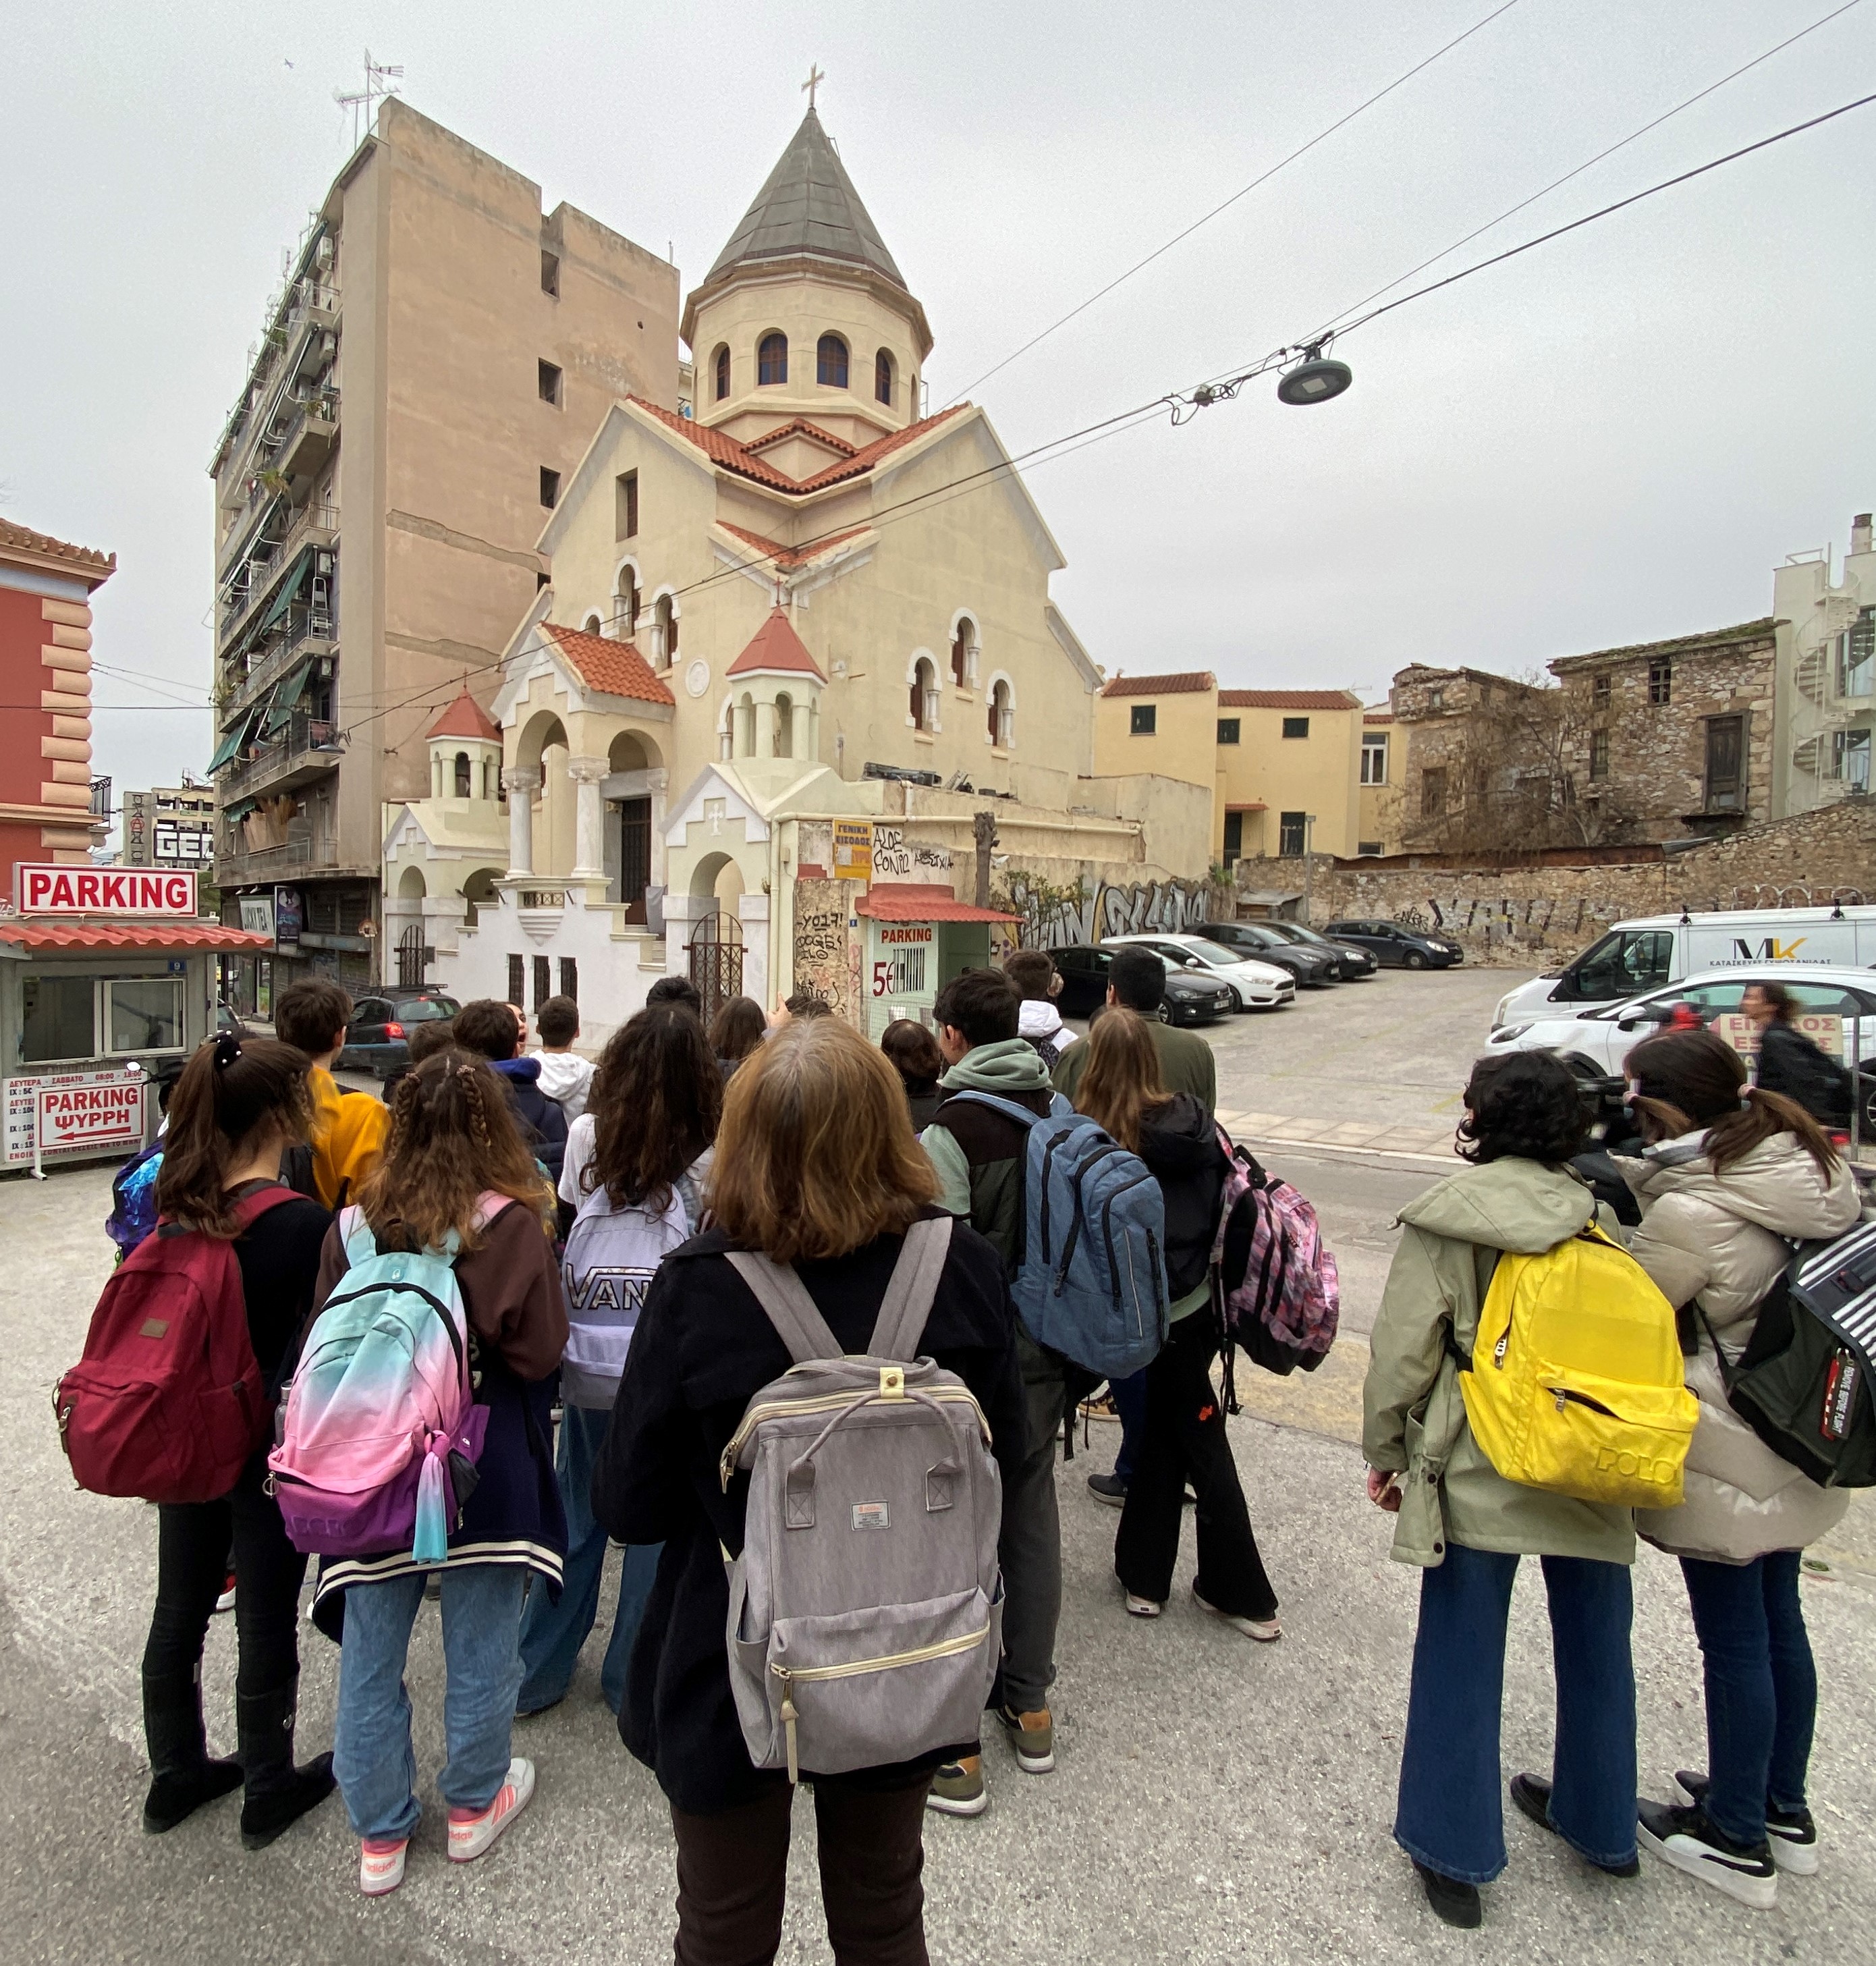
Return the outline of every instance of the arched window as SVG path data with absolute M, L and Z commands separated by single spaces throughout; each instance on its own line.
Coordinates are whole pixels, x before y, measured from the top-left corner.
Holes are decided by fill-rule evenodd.
M 846 344 L 839 336 L 830 333 L 821 336 L 817 343 L 817 382 L 820 385 L 844 389 L 849 385 L 849 355 Z
M 720 401 L 729 396 L 730 385 L 730 359 L 729 349 L 726 344 L 719 346 L 714 357 L 714 385 L 715 399 Z
M 910 717 L 914 729 L 931 733 L 938 727 L 939 691 L 936 672 L 930 660 L 921 657 L 916 664 L 910 691 Z
M 679 618 L 675 611 L 670 595 L 660 595 L 655 608 L 656 642 L 660 666 L 668 667 L 676 656 L 679 638 Z
M 961 617 L 955 630 L 951 652 L 951 666 L 954 682 L 959 688 L 968 688 L 975 685 L 978 637 L 973 623 L 969 616 Z
M 470 758 L 466 752 L 458 752 L 454 759 L 454 796 L 466 800 L 472 796 L 472 785 Z
M 988 714 L 988 733 L 992 746 L 1008 749 L 1011 744 L 1013 735 L 1013 711 L 1009 682 L 1001 679 L 993 685 L 990 695 Z
M 878 402 L 890 406 L 893 399 L 894 363 L 890 351 L 882 347 L 877 352 L 875 368 L 875 394 Z
M 788 695 L 782 693 L 775 697 L 774 707 L 773 756 L 779 759 L 788 759 L 793 756 L 793 704 Z
M 785 335 L 778 331 L 764 336 L 759 346 L 757 382 L 762 386 L 785 385 L 788 380 L 788 345 Z
M 601 617 L 598 612 L 589 614 L 584 624 L 584 632 L 595 636 L 601 634 L 603 624 Z

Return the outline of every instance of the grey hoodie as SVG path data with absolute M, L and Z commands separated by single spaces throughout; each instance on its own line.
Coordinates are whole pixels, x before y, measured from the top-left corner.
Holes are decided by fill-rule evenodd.
M 1540 1253 L 1575 1234 L 1598 1213 L 1593 1194 L 1573 1174 L 1524 1159 L 1508 1158 L 1456 1173 L 1410 1203 L 1398 1218 L 1404 1226 L 1370 1342 L 1372 1358 L 1364 1390 L 1364 1450 L 1371 1466 L 1402 1473 L 1403 1501 L 1392 1549 L 1396 1560 L 1429 1567 L 1441 1562 L 1448 1539 L 1478 1549 L 1633 1563 L 1635 1543 L 1631 1510 L 1588 1503 L 1507 1481 L 1477 1445 L 1468 1421 L 1451 1345 L 1470 1354 L 1485 1293 L 1500 1252 Z M 1613 1231 L 1613 1217 L 1604 1211 L 1603 1226 Z

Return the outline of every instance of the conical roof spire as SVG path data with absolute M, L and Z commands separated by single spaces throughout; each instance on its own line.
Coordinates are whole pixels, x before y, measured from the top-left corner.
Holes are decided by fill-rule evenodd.
M 865 266 L 904 290 L 906 284 L 836 153 L 812 107 L 706 278 L 704 286 L 711 285 L 740 266 L 768 259 L 815 256 Z

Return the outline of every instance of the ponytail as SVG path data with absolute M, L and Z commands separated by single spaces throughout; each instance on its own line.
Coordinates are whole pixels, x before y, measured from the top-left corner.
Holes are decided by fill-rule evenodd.
M 157 1212 L 193 1230 L 223 1239 L 232 1239 L 239 1228 L 227 1194 L 227 1175 L 244 1156 L 243 1149 L 259 1127 L 272 1126 L 285 1143 L 308 1139 L 312 1116 L 307 1078 L 310 1062 L 305 1053 L 282 1042 L 224 1032 L 198 1049 L 184 1068 L 168 1104 L 168 1125 L 156 1184 Z
M 1832 1175 L 1839 1159 L 1828 1138 L 1810 1114 L 1786 1096 L 1746 1084 L 1746 1068 L 1739 1055 L 1710 1031 L 1668 1032 L 1644 1041 L 1629 1052 L 1624 1070 L 1636 1088 L 1634 1106 L 1665 1138 L 1705 1127 L 1704 1153 L 1715 1175 L 1721 1175 L 1767 1139 L 1788 1132 L 1804 1147 L 1826 1181 Z

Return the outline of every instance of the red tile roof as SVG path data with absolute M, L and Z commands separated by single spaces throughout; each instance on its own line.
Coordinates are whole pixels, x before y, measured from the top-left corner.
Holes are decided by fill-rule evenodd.
M 452 736 L 472 737 L 491 741 L 500 741 L 501 731 L 464 686 L 459 695 L 443 711 L 427 733 L 428 738 Z
M 198 950 L 272 950 L 272 939 L 266 935 L 210 922 L 152 920 L 147 923 L 47 921 L 0 920 L 0 941 L 29 949 L 118 949 L 151 953 Z
M 1344 691 L 1275 690 L 1226 690 L 1220 691 L 1220 706 L 1282 710 L 1345 710 L 1362 707 L 1359 697 Z
M 115 558 L 43 534 L 4 518 L 0 518 L 0 555 L 10 547 L 39 556 L 68 561 L 77 567 L 105 576 L 115 569 Z
M 653 670 L 632 643 L 613 640 L 544 620 L 540 629 L 565 654 L 585 681 L 594 689 L 614 696 L 674 706 L 675 701 L 669 687 Z
M 849 458 L 859 447 L 807 419 L 798 417 L 766 433 L 744 446 L 756 453 L 793 434 L 804 434 Z
M 949 889 L 934 884 L 898 883 L 872 885 L 856 904 L 856 914 L 878 920 L 899 922 L 1008 922 L 1019 919 L 1013 914 L 978 907 L 958 899 Z
M 1146 675 L 1117 675 L 1105 682 L 1100 693 L 1103 697 L 1115 697 L 1207 692 L 1216 688 L 1216 678 L 1210 671 Z
M 814 539 L 800 546 L 791 547 L 721 519 L 716 522 L 725 530 L 756 550 L 762 556 L 773 559 L 781 571 L 793 571 L 841 543 L 869 530 L 864 524 Z
M 705 453 L 712 462 L 773 490 L 801 495 L 865 473 L 884 457 L 943 422 L 972 408 L 962 403 L 884 437 L 804 479 L 794 479 L 766 461 L 753 450 L 721 430 L 681 416 L 635 396 L 629 398 Z
M 766 670 L 811 675 L 824 683 L 826 677 L 800 639 L 783 608 L 775 607 L 753 638 L 730 666 L 727 673 L 730 677 Z
M 1378 725 L 1391 724 L 1394 720 L 1392 710 L 1369 710 L 1364 712 L 1363 722 L 1365 725 Z

